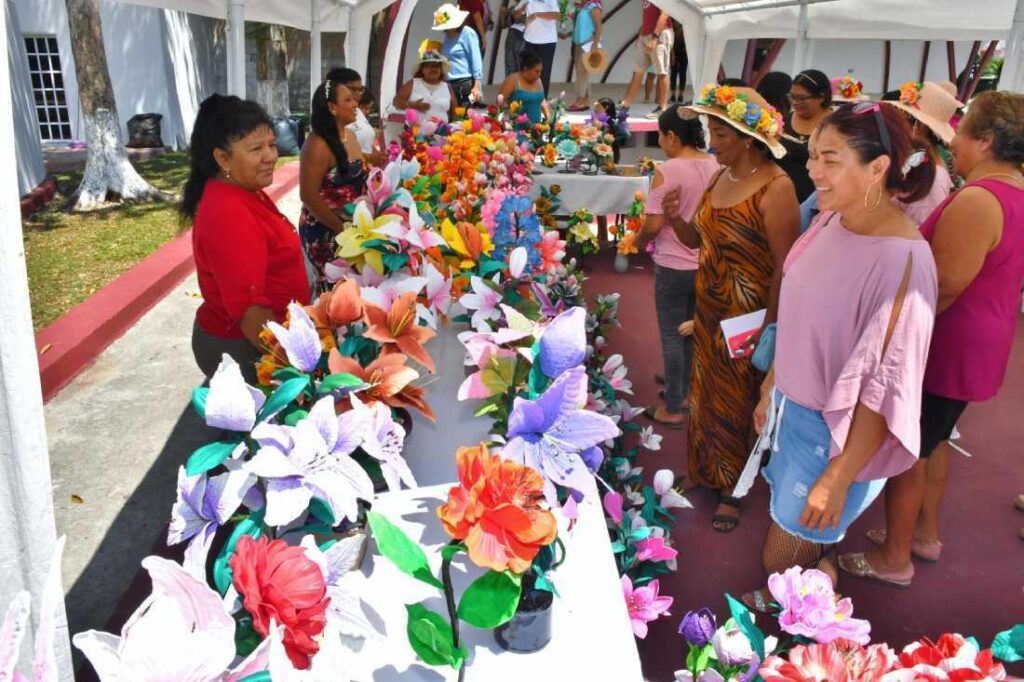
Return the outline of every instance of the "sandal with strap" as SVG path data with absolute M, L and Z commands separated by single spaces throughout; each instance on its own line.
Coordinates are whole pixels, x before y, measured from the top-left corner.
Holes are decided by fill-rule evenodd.
M 773 602 L 766 600 L 765 594 L 767 589 L 760 589 L 752 592 L 746 593 L 741 596 L 742 603 L 751 609 L 763 614 L 769 615 L 774 611 L 773 607 L 776 606 Z
M 712 519 L 712 525 L 715 530 L 722 533 L 728 533 L 733 531 L 740 524 L 740 517 L 738 512 L 734 514 L 722 513 L 716 513 Z M 734 507 L 738 510 L 740 505 L 740 499 L 721 493 L 719 493 L 718 504 Z M 730 524 L 724 527 L 715 524 Z
M 928 563 L 937 563 L 940 558 L 943 545 L 941 542 L 937 542 L 937 548 L 929 548 L 917 539 L 913 539 L 911 547 L 911 551 L 912 555 Z M 884 529 L 873 529 L 867 531 L 865 534 L 868 539 L 875 544 L 880 546 L 884 544 L 888 532 Z
M 914 573 L 912 565 L 906 576 L 896 575 L 884 575 L 877 572 L 868 561 L 865 553 L 859 553 L 840 554 L 838 563 L 841 569 L 845 572 L 856 577 L 874 580 L 893 587 L 904 589 L 911 585 Z
M 657 417 L 657 408 L 649 407 L 644 409 L 643 415 L 652 421 L 667 428 L 674 429 L 684 429 L 687 425 L 687 420 L 684 413 L 684 418 L 680 421 L 668 421 Z

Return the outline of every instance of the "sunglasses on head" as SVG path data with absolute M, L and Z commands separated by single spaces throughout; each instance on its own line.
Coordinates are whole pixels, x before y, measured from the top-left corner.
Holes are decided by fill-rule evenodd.
M 883 116 L 881 112 L 881 106 L 876 102 L 862 102 L 852 106 L 852 112 L 856 114 L 873 113 L 876 125 L 878 129 L 881 143 L 887 154 L 892 158 L 893 155 L 889 133 Z

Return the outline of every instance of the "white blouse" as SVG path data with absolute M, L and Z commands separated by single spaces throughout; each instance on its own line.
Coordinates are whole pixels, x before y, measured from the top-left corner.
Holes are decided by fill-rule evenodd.
M 431 85 L 421 78 L 414 78 L 409 101 L 423 100 L 431 106 L 426 114 L 431 118 L 436 118 L 445 123 L 448 123 L 451 100 L 451 91 L 448 83 L 444 81 Z

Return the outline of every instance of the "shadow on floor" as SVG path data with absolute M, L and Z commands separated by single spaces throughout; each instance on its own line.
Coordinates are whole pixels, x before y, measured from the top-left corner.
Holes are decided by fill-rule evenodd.
M 206 426 L 190 405 L 179 406 L 181 413 L 164 446 L 143 479 L 118 514 L 88 565 L 65 596 L 70 633 L 96 629 L 119 635 L 121 626 L 150 593 L 150 580 L 139 564 L 151 553 L 181 561 L 184 545 L 171 549 L 165 545 L 166 530 L 175 496 L 177 470 L 197 447 L 216 438 L 216 432 Z M 92 668 L 78 649 L 72 647 L 77 681 L 92 682 L 98 680 Z M 106 603 L 115 605 L 112 613 L 87 608 L 85 602 L 95 602 L 97 592 L 104 597 Z M 132 453 L 126 433 L 125 456 L 130 457 Z

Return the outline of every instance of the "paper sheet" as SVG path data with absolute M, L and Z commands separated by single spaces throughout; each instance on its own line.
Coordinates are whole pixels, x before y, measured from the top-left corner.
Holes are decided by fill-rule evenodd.
M 750 337 L 757 333 L 762 327 L 766 314 L 766 310 L 762 309 L 757 311 L 736 317 L 722 320 L 720 324 L 727 342 L 731 358 L 735 359 L 745 357 L 753 352 L 744 354 L 742 347 Z

